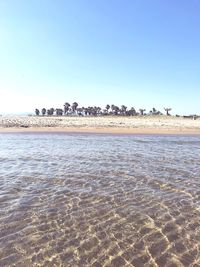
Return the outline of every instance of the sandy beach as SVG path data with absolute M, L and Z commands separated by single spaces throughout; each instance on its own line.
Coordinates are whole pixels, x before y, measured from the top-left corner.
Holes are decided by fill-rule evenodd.
M 159 116 L 121 117 L 71 117 L 67 116 L 59 117 L 54 116 L 50 117 L 34 116 L 2 116 L 0 119 L 0 132 L 74 132 L 97 133 L 103 133 L 142 134 L 200 134 L 200 119 L 195 120 L 191 119 L 180 118 L 174 117 Z

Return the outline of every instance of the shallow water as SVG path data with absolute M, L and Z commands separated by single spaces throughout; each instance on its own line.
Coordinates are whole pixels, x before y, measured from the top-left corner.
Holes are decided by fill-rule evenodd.
M 74 134 L 0 134 L 0 266 L 94 266 L 98 267 L 103 266 L 200 266 L 200 136 L 157 136 Z

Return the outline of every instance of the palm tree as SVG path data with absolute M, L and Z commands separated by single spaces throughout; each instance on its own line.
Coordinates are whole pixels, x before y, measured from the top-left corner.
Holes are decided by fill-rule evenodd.
M 100 107 L 94 106 L 93 109 L 93 115 L 96 116 L 97 116 L 98 112 L 99 114 L 99 109 L 102 109 Z
M 97 107 L 97 113 L 98 115 L 101 114 L 101 107 Z
M 165 112 L 166 110 L 166 115 L 169 116 L 170 116 L 169 111 L 171 111 L 171 108 L 164 108 Z
M 87 114 L 90 116 L 92 113 L 92 107 L 90 105 L 87 109 Z
M 119 107 L 112 104 L 111 107 L 112 112 L 114 115 L 118 115 L 119 109 L 120 111 Z
M 40 112 L 39 109 L 36 108 L 35 111 L 36 116 L 39 116 Z
M 69 110 L 70 105 L 67 101 L 64 105 L 64 114 L 66 114 Z
M 85 111 L 85 107 L 82 107 L 82 115 L 86 115 Z
M 146 111 L 146 109 L 139 109 L 140 115 L 144 115 L 144 111 Z
M 77 108 L 77 112 L 79 116 L 82 116 L 83 114 L 83 108 Z
M 128 115 L 129 115 L 133 116 L 136 115 L 136 111 L 134 107 L 130 107 L 132 108 L 128 111 Z
M 109 108 L 110 110 L 110 105 L 108 103 L 105 108 L 106 108 L 108 114 Z
M 117 115 L 118 115 L 118 114 L 120 110 L 121 109 L 117 106 L 115 106 L 115 110 L 114 114 Z
M 72 104 L 72 108 L 73 112 L 75 112 L 78 106 L 78 104 L 79 103 L 75 102 Z
M 44 108 L 43 107 L 42 112 L 41 110 L 43 117 L 46 113 L 46 109 Z
M 59 108 L 57 109 L 56 110 L 56 115 L 58 116 L 62 116 L 63 114 L 63 110 Z
M 84 108 L 84 112 L 86 116 L 90 114 L 89 113 L 88 108 Z
M 126 115 L 126 112 L 127 108 L 124 104 L 123 106 L 122 104 L 120 112 L 122 115 Z
M 113 103 L 111 106 L 112 113 L 114 113 L 115 109 L 115 105 Z
M 152 109 L 152 113 L 155 114 L 157 114 L 157 112 L 156 108 L 153 107 Z
M 54 111 L 55 111 L 54 108 L 50 108 L 50 115 L 53 115 Z

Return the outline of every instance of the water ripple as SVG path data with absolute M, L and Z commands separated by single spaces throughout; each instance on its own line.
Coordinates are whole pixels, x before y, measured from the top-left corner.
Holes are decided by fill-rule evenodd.
M 96 267 L 105 266 L 200 266 L 200 137 L 184 136 L 125 136 L 74 134 L 53 134 L 49 135 L 37 134 L 5 134 L 0 136 L 0 266 L 91 266 Z

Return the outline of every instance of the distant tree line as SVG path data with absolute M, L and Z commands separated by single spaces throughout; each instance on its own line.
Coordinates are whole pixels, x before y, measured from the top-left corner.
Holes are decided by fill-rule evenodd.
M 130 116 L 137 116 L 142 115 L 140 116 L 151 115 L 163 115 L 163 113 L 158 110 L 155 109 L 157 108 L 153 108 L 147 113 L 146 114 L 146 109 L 142 109 L 142 108 L 137 111 L 133 106 L 129 110 L 126 105 L 121 105 L 121 107 L 117 106 L 113 104 L 111 105 L 107 104 L 103 110 L 101 107 L 94 106 L 84 107 L 79 107 L 78 103 L 76 102 L 70 104 L 67 102 L 65 103 L 64 104 L 63 109 L 59 108 L 53 109 L 55 108 L 51 108 L 49 109 L 43 108 L 40 110 L 36 108 L 35 113 L 38 117 L 39 115 L 46 116 L 44 115 L 50 116 L 54 115 L 58 116 L 67 115 L 90 116 L 105 116 L 109 115 Z M 171 116 L 170 115 L 171 108 L 164 108 L 165 111 L 167 116 Z

